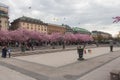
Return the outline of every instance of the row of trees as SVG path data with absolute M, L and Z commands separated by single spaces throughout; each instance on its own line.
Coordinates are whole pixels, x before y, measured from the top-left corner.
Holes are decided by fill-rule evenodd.
M 21 43 L 26 42 L 30 40 L 34 40 L 38 42 L 47 42 L 51 43 L 55 42 L 53 43 L 60 42 L 64 42 L 68 43 L 73 42 L 84 42 L 93 41 L 93 39 L 90 35 L 82 34 L 77 34 L 67 33 L 63 35 L 63 34 L 58 33 L 54 33 L 50 35 L 42 33 L 41 33 L 34 31 L 30 31 L 23 29 L 16 29 L 18 30 L 10 31 L 0 31 L 0 43 L 7 42 L 5 43 L 16 42 Z

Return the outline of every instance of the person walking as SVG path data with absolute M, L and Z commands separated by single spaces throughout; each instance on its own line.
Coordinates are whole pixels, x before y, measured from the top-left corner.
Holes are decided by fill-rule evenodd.
M 96 46 L 99 47 L 99 44 L 97 40 L 96 42 Z
M 65 49 L 65 42 L 63 42 L 63 49 Z
M 8 56 L 10 59 L 11 55 L 11 50 L 9 46 L 8 50 L 7 54 L 8 52 Z
M 24 42 L 22 43 L 21 44 L 21 50 L 24 54 L 26 50 L 26 46 Z
M 113 52 L 113 41 L 110 41 L 110 52 Z

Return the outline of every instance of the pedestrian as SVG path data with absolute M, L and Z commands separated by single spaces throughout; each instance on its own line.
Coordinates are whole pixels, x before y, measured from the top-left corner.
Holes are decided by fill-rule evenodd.
M 21 44 L 21 50 L 24 54 L 26 50 L 26 46 L 24 42 L 22 43 Z
M 19 47 L 19 45 L 17 41 L 15 44 L 16 47 Z
M 119 42 L 116 42 L 116 44 L 119 48 L 120 45 Z
M 12 49 L 8 48 L 8 53 L 7 51 L 8 54 L 9 59 L 11 56 L 11 50 Z
M 98 41 L 97 43 L 96 41 L 96 46 L 99 47 Z
M 5 58 L 6 58 L 7 54 L 7 46 L 4 46 L 2 49 L 2 57 Z
M 113 52 L 113 41 L 110 41 L 110 52 Z
M 63 49 L 65 49 L 65 42 L 63 42 Z

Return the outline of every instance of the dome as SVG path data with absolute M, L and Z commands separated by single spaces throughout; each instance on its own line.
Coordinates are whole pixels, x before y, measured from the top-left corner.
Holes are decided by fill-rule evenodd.
M 87 30 L 82 28 L 75 27 L 73 28 L 72 28 L 74 33 L 78 33 L 85 34 L 91 34 L 91 32 Z

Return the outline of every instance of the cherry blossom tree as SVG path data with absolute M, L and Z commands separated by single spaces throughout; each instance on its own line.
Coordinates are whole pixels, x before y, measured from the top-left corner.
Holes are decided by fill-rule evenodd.
M 64 42 L 69 43 L 84 42 L 93 41 L 93 39 L 91 35 L 83 34 L 79 34 L 67 33 L 63 35 L 59 33 L 53 33 L 50 35 L 34 31 L 30 31 L 23 29 L 16 29 L 18 30 L 10 31 L 2 31 L 1 29 L 0 34 L 0 40 L 1 44 L 3 42 L 12 42 L 10 41 L 15 42 L 20 42 L 18 43 L 26 42 L 30 40 L 34 40 L 38 42 L 44 43 L 48 42 L 47 43 L 49 42 L 54 43 Z
M 62 34 L 58 33 L 52 33 L 49 37 L 50 41 L 53 42 L 57 42 L 62 40 Z
M 86 42 L 89 41 L 93 41 L 93 39 L 91 35 L 83 34 L 75 34 L 75 35 L 77 39 L 77 41 L 82 41 Z
M 71 42 L 76 42 L 77 38 L 76 37 L 73 33 L 66 33 L 63 38 L 64 38 L 64 41 L 68 43 Z
M 25 33 L 27 33 L 27 30 L 23 30 L 19 29 L 18 30 L 10 31 L 10 35 L 13 41 L 24 42 L 28 40 L 29 39 L 29 35 Z
M 120 20 L 120 16 L 113 17 L 114 20 L 113 23 L 118 23 Z

